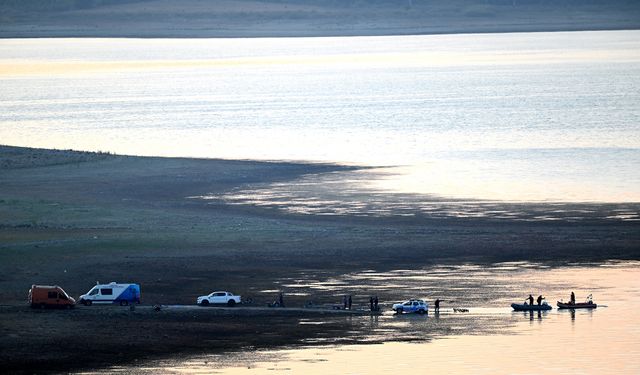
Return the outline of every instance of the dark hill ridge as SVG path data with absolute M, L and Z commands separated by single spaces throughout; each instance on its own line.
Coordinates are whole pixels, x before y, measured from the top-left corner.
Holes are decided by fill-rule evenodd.
M 378 35 L 454 33 L 635 29 L 640 27 L 640 2 L 627 0 L 593 1 L 566 0 L 562 1 L 543 0 L 533 1 L 511 0 L 455 0 L 451 1 L 421 0 L 375 0 L 371 1 L 353 0 L 337 1 L 287 0 L 228 0 L 212 1 L 190 0 L 177 1 L 155 0 L 38 0 L 30 1 L 0 0 L 0 38 L 17 37 L 248 37 Z

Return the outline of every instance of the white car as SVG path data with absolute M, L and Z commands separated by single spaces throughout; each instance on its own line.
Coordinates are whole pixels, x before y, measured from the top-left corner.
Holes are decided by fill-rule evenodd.
M 422 300 L 412 299 L 401 303 L 397 303 L 392 306 L 392 308 L 396 313 L 400 314 L 405 312 L 410 313 L 415 313 L 424 314 L 428 312 L 428 304 Z
M 211 304 L 225 304 L 231 308 L 237 304 L 241 303 L 241 296 L 232 294 L 232 293 L 224 291 L 217 291 L 205 296 L 201 296 L 197 298 L 197 304 L 201 306 L 207 306 Z

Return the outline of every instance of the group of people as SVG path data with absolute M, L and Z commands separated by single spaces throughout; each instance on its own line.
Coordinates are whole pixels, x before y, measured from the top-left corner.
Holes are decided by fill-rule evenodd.
M 370 311 L 379 311 L 378 301 L 378 297 L 376 296 L 371 296 L 369 300 L 370 304 Z
M 528 298 L 525 300 L 525 304 L 527 304 L 527 300 L 529 305 L 533 305 L 534 303 L 534 297 L 530 294 Z M 541 295 L 539 295 L 536 300 L 537 301 L 537 305 L 541 305 L 543 301 L 546 298 Z
M 525 304 L 533 305 L 534 299 L 532 295 L 530 294 L 528 298 L 525 300 Z M 575 295 L 573 291 L 572 291 L 570 295 L 569 305 L 570 304 L 575 304 Z M 543 300 L 546 298 L 541 295 L 539 295 L 536 300 L 537 301 L 537 305 L 541 305 Z

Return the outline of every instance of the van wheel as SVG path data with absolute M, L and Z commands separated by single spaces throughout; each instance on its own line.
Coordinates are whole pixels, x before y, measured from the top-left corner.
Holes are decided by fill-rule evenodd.
M 209 301 L 205 299 L 205 301 L 204 299 L 201 303 L 201 306 L 207 306 L 209 305 Z
M 236 301 L 234 300 L 229 300 L 227 303 L 228 306 L 230 307 L 234 307 L 236 305 Z
M 121 301 L 120 302 L 120 306 L 126 306 L 128 305 L 128 301 L 124 300 L 123 300 Z
M 86 306 L 90 306 L 92 305 L 92 301 L 88 300 L 84 300 L 86 301 L 83 301 L 83 304 Z

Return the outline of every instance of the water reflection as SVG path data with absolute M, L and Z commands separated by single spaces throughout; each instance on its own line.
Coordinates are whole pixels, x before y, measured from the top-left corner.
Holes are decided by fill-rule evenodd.
M 445 373 L 519 373 L 570 374 L 579 373 L 635 374 L 640 372 L 640 327 L 637 322 L 640 317 L 640 291 L 637 276 L 640 271 L 640 262 L 612 262 L 601 265 L 582 265 L 554 267 L 524 263 L 503 263 L 492 266 L 465 265 L 455 266 L 434 266 L 427 269 L 390 273 L 393 278 L 401 279 L 407 288 L 389 292 L 388 295 L 411 294 L 418 290 L 428 290 L 430 284 L 440 284 L 439 293 L 452 299 L 472 297 L 479 293 L 493 298 L 468 298 L 468 312 L 458 313 L 448 306 L 427 316 L 409 315 L 395 315 L 390 311 L 380 316 L 351 317 L 352 330 L 363 335 L 362 341 L 378 345 L 342 345 L 312 346 L 171 358 L 139 366 L 107 369 L 106 371 L 148 374 L 157 372 L 192 373 L 256 374 L 274 371 L 295 374 L 324 374 L 329 373 L 360 374 L 365 373 L 382 374 L 428 367 L 429 371 Z M 507 302 L 520 299 L 523 291 L 533 287 L 543 291 L 552 299 L 573 290 L 581 294 L 585 290 L 597 291 L 594 295 L 596 302 L 603 303 L 595 310 L 554 310 L 542 312 L 512 312 Z M 372 270 L 343 277 L 364 290 L 373 282 L 381 285 L 386 282 L 379 273 Z M 441 280 L 414 276 L 432 272 L 440 276 Z M 511 289 L 502 288 L 507 284 L 512 285 Z
M 207 194 L 190 198 L 204 200 L 212 204 L 246 205 L 304 215 L 367 217 L 389 217 L 414 219 L 471 218 L 524 221 L 575 221 L 594 220 L 617 221 L 640 221 L 640 204 L 627 202 L 615 203 L 596 203 L 550 202 L 547 196 L 529 197 L 543 202 L 509 202 L 504 194 L 485 200 L 464 198 L 456 195 L 456 190 L 435 189 L 436 193 L 446 191 L 447 197 L 432 194 L 402 193 L 397 188 L 386 189 L 383 181 L 398 177 L 389 177 L 389 169 L 376 169 L 350 170 L 336 172 L 306 175 L 294 181 L 250 185 L 221 194 Z M 467 196 L 486 197 L 482 192 L 471 192 L 467 190 Z M 458 175 L 446 177 L 461 181 Z M 532 189 L 539 190 L 539 184 L 533 184 Z M 473 186 L 471 182 L 464 186 Z
M 544 315 L 546 318 L 547 312 L 548 311 L 529 311 L 527 312 L 522 312 L 522 316 L 525 318 L 528 318 L 530 322 L 538 321 L 538 322 L 542 321 Z

